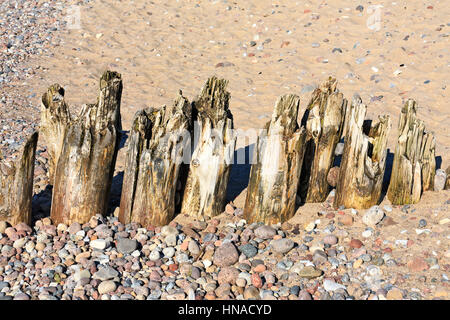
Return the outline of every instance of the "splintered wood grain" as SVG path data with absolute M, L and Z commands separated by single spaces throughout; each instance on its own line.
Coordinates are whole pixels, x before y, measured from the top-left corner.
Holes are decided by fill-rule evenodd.
M 55 172 L 51 212 L 52 221 L 56 224 L 61 223 L 69 224 L 73 222 L 85 223 L 95 214 L 106 215 L 110 191 L 120 139 L 121 129 L 120 106 L 122 87 L 121 75 L 115 72 L 106 71 L 100 79 L 100 91 L 97 103 L 84 105 L 78 117 L 74 119 L 69 123 L 64 136 L 62 148 L 57 164 Z
M 0 160 L 0 220 L 9 222 L 13 226 L 22 222 L 31 224 L 32 201 L 33 191 L 34 163 L 38 137 L 38 133 L 34 132 L 26 141 L 22 149 L 21 154 L 15 162 L 4 160 Z
M 225 205 L 227 188 L 236 141 L 236 136 L 233 131 L 233 118 L 229 106 L 230 94 L 226 89 L 228 81 L 214 77 L 210 77 L 203 87 L 199 96 L 193 103 L 194 111 L 194 132 L 199 132 L 194 142 L 195 146 L 190 163 L 181 209 L 182 213 L 201 219 L 215 216 L 223 212 Z
M 244 210 L 244 217 L 248 223 L 257 222 L 262 222 L 266 224 L 273 224 L 286 221 L 295 214 L 296 199 L 297 190 L 305 148 L 306 132 L 304 128 L 299 128 L 297 122 L 300 100 L 297 95 L 284 95 L 277 100 L 271 121 L 266 126 L 266 130 L 258 137 L 255 148 L 253 164 L 251 168 L 246 200 Z
M 364 132 L 363 127 L 367 109 L 362 102 L 360 97 L 356 95 L 353 99 L 351 106 L 348 110 L 348 123 L 343 154 L 339 174 L 334 205 L 337 208 L 344 205 L 347 208 L 364 209 L 369 208 L 374 205 L 378 204 L 381 199 L 382 185 L 386 166 L 387 150 L 387 137 L 391 126 L 389 116 L 379 116 L 379 121 L 371 127 L 367 136 Z
M 164 106 L 159 109 L 151 108 L 137 112 L 133 121 L 133 126 L 130 134 L 119 216 L 121 223 L 139 222 L 143 227 L 167 225 L 174 217 L 179 183 L 178 179 L 183 160 L 184 152 L 190 153 L 190 146 L 185 147 L 185 143 L 190 143 L 191 132 L 189 132 L 192 114 L 189 101 L 180 93 L 171 112 Z M 178 194 L 178 202 L 182 198 Z
M 397 205 L 418 203 L 424 190 L 432 190 L 434 183 L 435 170 L 436 166 L 435 157 L 435 139 L 432 133 L 426 132 L 424 122 L 418 119 L 416 114 L 417 110 L 417 104 L 414 100 L 409 99 L 402 109 L 398 128 L 398 138 L 395 152 L 391 179 L 388 191 L 388 198 L 392 203 Z

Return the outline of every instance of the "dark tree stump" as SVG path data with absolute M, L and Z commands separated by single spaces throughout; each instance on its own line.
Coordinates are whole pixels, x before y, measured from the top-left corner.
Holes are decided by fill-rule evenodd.
M 329 171 L 333 165 L 335 156 L 334 152 L 340 139 L 345 117 L 345 110 L 347 103 L 342 94 L 336 91 L 337 82 L 335 78 L 330 78 L 319 86 L 313 93 L 306 112 L 308 116 L 306 121 L 307 137 L 307 144 L 299 186 L 299 193 L 302 201 L 315 203 L 325 201 L 328 195 L 330 188 L 327 179 Z
M 228 81 L 211 76 L 207 81 L 197 99 L 193 104 L 196 124 L 195 135 L 198 128 L 198 137 L 192 156 L 182 202 L 181 212 L 200 219 L 210 218 L 223 212 L 226 202 L 226 193 L 236 141 L 236 136 L 233 131 L 233 120 L 229 105 L 230 94 L 226 90 Z
M 420 199 L 423 191 L 432 190 L 434 186 L 434 178 L 436 165 L 435 160 L 435 139 L 433 135 L 425 131 L 425 126 L 423 122 L 416 117 L 417 104 L 414 100 L 409 99 L 402 109 L 399 123 L 398 140 L 395 151 L 392 174 L 388 192 L 388 197 L 391 202 L 396 205 L 410 204 L 417 203 Z
M 52 220 L 55 224 L 62 223 L 69 225 L 73 222 L 85 223 L 96 214 L 106 215 L 110 191 L 120 139 L 121 129 L 120 104 L 122 89 L 121 75 L 115 72 L 105 71 L 100 80 L 100 94 L 96 104 L 84 105 L 78 117 L 70 122 L 66 130 L 61 151 L 55 171 L 51 215 Z
M 0 220 L 9 222 L 13 226 L 19 223 L 31 224 L 34 169 L 35 156 L 38 138 L 38 133 L 34 132 L 27 140 L 22 149 L 20 157 L 14 162 L 0 159 Z
M 176 198 L 176 192 L 180 190 L 178 179 L 182 163 L 185 144 L 186 140 L 190 140 L 191 134 L 189 130 L 191 119 L 191 107 L 187 99 L 182 96 L 181 91 L 170 113 L 164 105 L 160 110 L 151 108 L 137 112 L 134 119 L 129 139 L 128 150 L 121 200 L 119 218 L 122 223 L 139 222 L 143 227 L 167 225 L 173 218 L 175 213 L 176 200 L 181 201 L 180 195 Z M 190 153 L 190 146 L 188 145 L 187 153 Z
M 379 116 L 379 122 L 372 126 L 366 136 L 363 129 L 366 112 L 366 107 L 362 102 L 359 96 L 355 96 L 349 109 L 348 118 L 348 126 L 345 135 L 345 141 L 344 150 L 340 167 L 334 206 L 337 208 L 344 205 L 346 208 L 367 209 L 379 203 L 381 197 L 383 177 L 385 172 L 387 152 L 387 137 L 391 126 L 389 116 Z
M 286 221 L 292 217 L 295 213 L 296 197 L 305 148 L 306 133 L 304 127 L 299 128 L 297 121 L 300 101 L 299 97 L 295 95 L 284 95 L 277 100 L 271 122 L 267 123 L 265 130 L 258 138 L 255 147 L 253 164 L 251 168 L 246 200 L 244 210 L 244 216 L 248 223 L 261 222 L 268 224 L 273 224 Z

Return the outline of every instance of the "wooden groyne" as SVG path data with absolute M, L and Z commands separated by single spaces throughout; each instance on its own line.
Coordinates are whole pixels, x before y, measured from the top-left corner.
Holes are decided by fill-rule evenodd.
M 304 115 L 300 114 L 300 98 L 296 95 L 284 95 L 276 101 L 272 117 L 257 137 L 244 209 L 244 216 L 248 222 L 278 223 L 291 219 L 300 203 L 325 201 L 331 189 L 336 185 L 335 207 L 366 209 L 381 202 L 387 157 L 387 137 L 391 128 L 391 118 L 382 114 L 373 125 L 366 117 L 367 108 L 359 96 L 355 95 L 350 102 L 339 92 L 337 80 L 329 77 L 313 92 Z M 226 204 L 226 193 L 236 145 L 236 137 L 226 80 L 212 77 L 207 80 L 198 97 L 191 102 L 180 91 L 171 107 L 149 108 L 137 112 L 132 123 L 128 143 L 119 215 L 121 223 L 137 222 L 146 227 L 166 225 L 180 212 L 197 219 L 208 219 L 223 212 Z M 51 217 L 54 223 L 85 223 L 96 214 L 106 215 L 122 129 L 120 110 L 122 89 L 122 76 L 115 72 L 107 71 L 100 77 L 98 102 L 84 105 L 79 115 L 74 117 L 64 99 L 64 90 L 58 83 L 49 87 L 42 98 L 40 135 L 46 142 L 49 155 L 49 179 L 53 185 Z M 398 205 L 418 203 L 424 191 L 442 188 L 450 189 L 450 166 L 446 171 L 438 170 L 439 179 L 436 183 L 435 138 L 416 115 L 417 103 L 409 99 L 401 110 L 393 166 L 387 196 L 392 203 Z M 25 143 L 21 156 L 13 163 L 0 158 L 0 219 L 14 225 L 20 222 L 31 223 L 31 206 L 35 152 L 38 139 L 37 131 Z M 340 167 L 334 167 L 336 146 L 343 138 L 344 146 Z

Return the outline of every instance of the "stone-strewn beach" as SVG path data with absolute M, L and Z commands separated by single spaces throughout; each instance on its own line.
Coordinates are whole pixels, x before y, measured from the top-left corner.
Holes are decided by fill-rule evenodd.
M 368 107 L 367 117 L 373 119 L 379 114 L 391 114 L 393 126 L 388 139 L 389 152 L 394 152 L 400 110 L 407 98 L 413 98 L 419 103 L 418 116 L 435 135 L 437 166 L 446 169 L 450 163 L 450 112 L 448 106 L 448 63 L 449 7 L 443 2 L 429 5 L 419 1 L 404 3 L 380 1 L 380 29 L 369 28 L 368 21 L 376 9 L 357 2 L 345 6 L 335 0 L 318 4 L 313 1 L 272 4 L 258 1 L 233 2 L 227 1 L 68 1 L 63 5 L 55 1 L 3 0 L 0 7 L 0 158 L 15 159 L 27 136 L 39 127 L 39 111 L 42 95 L 50 84 L 59 83 L 66 89 L 66 99 L 74 113 L 85 103 L 96 99 L 99 75 L 107 68 L 122 73 L 124 84 L 121 112 L 124 132 L 128 132 L 135 111 L 150 106 L 171 105 L 179 88 L 191 100 L 205 81 L 212 73 L 229 80 L 230 106 L 237 129 L 262 128 L 269 119 L 277 96 L 288 93 L 298 94 L 301 99 L 302 115 L 315 87 L 330 75 L 338 79 L 338 88 L 348 99 L 358 92 Z M 44 141 L 39 140 L 36 154 L 32 227 L 22 224 L 13 227 L 0 222 L 0 299 L 303 299 L 414 299 L 449 299 L 450 191 L 425 192 L 419 204 L 393 207 L 386 198 L 379 207 L 368 210 L 332 210 L 334 190 L 324 204 L 308 204 L 300 207 L 293 218 L 281 225 L 267 226 L 246 223 L 242 218 L 247 172 L 235 167 L 228 186 L 235 207 L 228 205 L 224 214 L 207 221 L 194 221 L 180 214 L 169 226 L 147 230 L 136 224 L 122 225 L 117 218 L 126 148 L 119 150 L 108 217 L 95 216 L 88 224 L 53 225 L 49 218 L 51 195 L 48 176 L 48 155 Z M 76 11 L 80 9 L 80 26 L 74 26 L 67 22 Z M 248 143 L 238 139 L 238 149 Z

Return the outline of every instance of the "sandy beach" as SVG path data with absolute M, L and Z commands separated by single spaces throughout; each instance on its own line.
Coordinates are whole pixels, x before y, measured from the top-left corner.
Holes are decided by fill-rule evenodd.
M 65 97 L 72 110 L 79 110 L 82 104 L 95 102 L 98 94 L 98 79 L 106 69 L 121 73 L 124 85 L 121 104 L 122 130 L 129 131 L 135 112 L 144 108 L 172 105 L 179 89 L 192 102 L 207 79 L 213 75 L 229 80 L 230 106 L 236 129 L 261 129 L 270 120 L 277 97 L 290 93 L 299 95 L 303 113 L 314 89 L 330 75 L 338 80 L 338 88 L 350 102 L 354 94 L 359 94 L 368 107 L 366 118 L 376 120 L 379 115 L 390 115 L 393 123 L 388 138 L 388 150 L 393 153 L 397 142 L 400 111 L 407 99 L 415 99 L 419 105 L 418 116 L 436 137 L 436 168 L 446 169 L 450 164 L 449 50 L 450 8 L 445 1 L 381 1 L 371 4 L 360 1 L 269 1 L 131 0 L 65 1 L 64 5 L 53 1 L 20 1 L 20 10 L 9 0 L 0 11 L 5 18 L 9 9 L 19 16 L 36 17 L 25 31 L 0 23 L 2 63 L 0 78 L 1 97 L 0 124 L 1 149 L 5 157 L 15 157 L 25 135 L 39 127 L 41 96 L 51 84 L 58 83 L 65 89 Z M 348 299 L 448 299 L 450 191 L 426 192 L 420 203 L 412 206 L 392 206 L 386 198 L 380 205 L 386 217 L 379 225 L 368 227 L 361 220 L 366 211 L 334 210 L 331 205 L 334 194 L 323 204 L 308 204 L 300 208 L 289 222 L 267 230 L 256 224 L 248 225 L 241 220 L 249 167 L 234 169 L 229 185 L 233 202 L 222 215 L 206 223 L 194 222 L 180 215 L 169 228 L 144 231 L 136 225 L 123 225 L 114 217 L 95 217 L 85 225 L 55 226 L 46 218 L 33 227 L 12 230 L 1 238 L 0 284 L 2 296 L 29 299 L 197 299 Z M 52 192 L 47 187 L 48 156 L 43 141 L 39 141 L 35 173 L 35 198 L 32 207 L 38 221 L 48 214 Z M 126 148 L 119 151 L 113 188 L 112 212 L 118 205 Z M 220 253 L 237 257 L 232 262 L 218 266 L 211 261 L 226 239 L 236 241 L 236 248 Z M 24 275 L 7 267 L 8 261 L 23 253 L 28 255 L 22 265 L 29 263 L 30 271 Z M 296 242 L 287 252 L 272 246 L 272 241 L 288 237 Z M 65 274 L 57 289 L 38 289 L 55 281 L 55 274 Z M 109 275 L 105 276 L 99 264 L 109 265 Z M 250 142 L 238 139 L 237 149 L 245 147 Z M 200 246 L 208 254 L 197 262 Z M 22 276 L 30 286 L 14 284 Z M 65 268 L 50 272 L 54 266 L 63 264 Z M 312 275 L 302 275 L 301 270 L 311 271 Z M 24 234 L 27 240 L 16 245 Z

